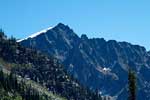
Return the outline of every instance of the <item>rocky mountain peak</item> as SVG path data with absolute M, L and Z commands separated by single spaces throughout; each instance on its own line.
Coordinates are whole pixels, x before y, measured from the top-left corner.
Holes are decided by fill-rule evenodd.
M 86 34 L 82 34 L 81 37 L 82 40 L 88 40 L 88 38 Z
M 75 32 L 69 27 L 69 26 L 62 23 L 58 23 L 54 28 L 54 30 L 60 30 L 66 32 L 67 34 L 71 34 Z
M 104 95 L 107 94 L 119 98 L 116 100 L 120 100 L 122 99 L 120 98 L 128 96 L 126 95 L 127 91 L 126 88 L 124 88 L 127 84 L 127 80 L 128 74 L 127 69 L 128 67 L 132 67 L 136 72 L 138 76 L 138 81 L 140 85 L 140 88 L 144 88 L 142 90 L 138 90 L 138 94 L 140 92 L 146 95 L 138 95 L 139 98 L 144 97 L 146 97 L 142 100 L 149 100 L 150 98 L 150 87 L 146 87 L 146 86 L 150 86 L 150 82 L 146 85 L 144 84 L 150 81 L 149 77 L 150 75 L 150 62 L 149 64 L 150 59 L 149 54 L 144 47 L 138 45 L 134 45 L 130 43 L 126 42 L 120 42 L 113 40 L 106 41 L 105 39 L 101 38 L 97 38 L 89 39 L 84 33 L 81 37 L 81 38 L 76 35 L 71 28 L 70 28 L 66 25 L 60 23 L 49 31 L 48 31 L 42 36 L 25 41 L 22 41 L 21 44 L 28 47 L 32 47 L 37 49 L 43 52 L 55 57 L 61 61 L 65 66 L 67 71 L 75 77 L 83 84 L 94 90 L 95 89 L 99 89 Z M 148 93 L 144 92 L 148 90 Z

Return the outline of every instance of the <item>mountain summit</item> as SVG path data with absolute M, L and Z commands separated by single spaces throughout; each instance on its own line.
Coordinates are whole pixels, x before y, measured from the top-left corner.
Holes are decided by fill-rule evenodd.
M 118 42 L 114 40 L 112 40 L 106 41 L 105 39 L 101 38 L 89 38 L 85 35 L 80 36 L 82 37 L 77 36 L 73 30 L 66 25 L 65 25 L 61 23 L 56 26 L 46 31 L 45 34 L 41 34 L 35 37 L 26 39 L 20 42 L 20 44 L 26 47 L 29 47 L 37 49 L 43 52 L 55 57 L 61 61 L 65 66 L 66 70 L 75 77 L 83 84 L 94 90 L 99 90 L 104 95 L 109 95 L 118 100 L 126 100 L 127 95 L 128 72 L 128 68 L 129 68 L 133 69 L 136 73 L 137 77 L 138 91 L 138 100 L 149 100 L 150 98 L 150 78 L 149 80 L 150 72 L 150 56 L 149 54 L 144 47 L 137 45 L 133 45 L 129 43 L 125 42 Z

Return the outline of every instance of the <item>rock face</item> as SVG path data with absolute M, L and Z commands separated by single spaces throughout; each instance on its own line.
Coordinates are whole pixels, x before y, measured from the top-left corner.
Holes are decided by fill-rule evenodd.
M 149 79 L 150 73 L 150 53 L 148 53 L 144 47 L 136 45 L 133 45 L 129 43 L 125 42 L 118 42 L 114 40 L 106 41 L 102 38 L 95 38 L 89 39 L 85 34 L 80 37 L 75 34 L 74 31 L 67 26 L 61 23 L 59 23 L 59 24 L 51 29 L 46 31 L 45 33 L 37 35 L 36 37 L 30 38 L 25 38 L 27 39 L 21 41 L 20 44 L 26 47 L 34 48 L 39 50 L 45 53 L 55 57 L 61 61 L 65 66 L 68 72 L 78 79 L 81 83 L 87 86 L 92 89 L 97 89 L 102 92 L 103 95 L 108 95 L 112 96 L 118 100 L 126 100 L 128 96 L 127 92 L 128 74 L 128 68 L 132 68 L 136 73 L 137 75 L 138 93 L 138 100 L 149 100 L 150 98 L 150 77 Z

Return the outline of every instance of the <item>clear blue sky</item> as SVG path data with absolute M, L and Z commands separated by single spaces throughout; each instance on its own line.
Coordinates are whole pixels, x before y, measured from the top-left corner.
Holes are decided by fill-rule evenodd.
M 139 44 L 145 46 L 149 51 L 150 47 L 150 0 L 0 0 L 0 27 L 5 31 L 8 36 L 12 35 L 18 38 L 23 38 L 33 33 L 41 30 L 50 26 L 53 26 L 60 22 L 67 24 L 80 36 L 82 34 L 87 34 L 88 37 L 104 37 L 106 40 L 113 39 L 120 41 L 126 41 L 130 42 L 134 44 Z

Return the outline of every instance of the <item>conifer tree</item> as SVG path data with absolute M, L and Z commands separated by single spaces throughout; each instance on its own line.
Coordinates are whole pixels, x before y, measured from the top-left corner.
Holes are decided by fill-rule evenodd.
M 129 95 L 128 100 L 136 100 L 136 77 L 134 72 L 130 69 L 129 68 L 128 77 L 128 83 Z
M 5 33 L 1 30 L 3 29 L 0 29 L 0 38 L 3 38 L 4 34 Z

